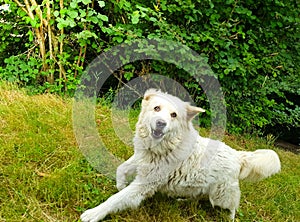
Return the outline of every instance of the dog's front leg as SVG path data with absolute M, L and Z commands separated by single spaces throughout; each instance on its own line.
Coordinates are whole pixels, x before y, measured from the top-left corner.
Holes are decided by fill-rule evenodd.
M 154 187 L 149 187 L 146 185 L 144 186 L 133 181 L 131 184 L 119 192 L 109 198 L 108 200 L 96 207 L 88 210 L 84 212 L 81 216 L 81 220 L 84 222 L 95 222 L 99 221 L 103 219 L 109 214 L 117 212 L 125 209 L 138 207 L 142 201 L 143 200 L 154 193 L 153 188 Z
M 136 173 L 137 165 L 135 158 L 135 156 L 133 155 L 126 161 L 117 168 L 116 178 L 117 182 L 116 184 L 117 188 L 119 191 L 125 188 L 128 184 L 128 177 L 131 177 Z

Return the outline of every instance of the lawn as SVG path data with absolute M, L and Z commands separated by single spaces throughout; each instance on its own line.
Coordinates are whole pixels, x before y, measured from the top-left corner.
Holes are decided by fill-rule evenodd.
M 93 207 L 102 202 L 117 191 L 115 187 L 115 181 L 94 169 L 85 158 L 77 145 L 72 126 L 72 99 L 65 99 L 52 95 L 41 95 L 29 96 L 23 91 L 13 86 L 1 83 L 0 88 L 0 179 L 1 183 L 0 192 L 0 221 L 79 221 L 80 214 L 86 209 Z M 235 221 L 300 221 L 300 156 L 274 147 L 272 142 L 252 136 L 240 136 L 226 135 L 225 142 L 236 149 L 245 150 L 253 150 L 261 148 L 268 148 L 277 151 L 282 162 L 282 169 L 281 173 L 257 183 L 251 183 L 241 182 L 241 189 L 242 193 L 240 207 Z M 207 201 L 177 200 L 158 193 L 153 197 L 143 202 L 142 206 L 135 210 L 129 210 L 108 216 L 105 221 L 144 221 L 148 222 L 159 221 L 181 222 L 194 221 L 226 221 L 227 211 L 217 208 L 213 209 Z M 117 156 L 121 159 L 127 159 L 132 153 L 132 148 L 119 140 L 112 127 L 110 116 L 110 109 L 104 105 L 98 105 L 95 114 L 99 134 L 106 146 Z M 130 123 L 134 125 L 138 112 L 132 112 Z M 200 134 L 208 136 L 208 131 L 200 128 Z

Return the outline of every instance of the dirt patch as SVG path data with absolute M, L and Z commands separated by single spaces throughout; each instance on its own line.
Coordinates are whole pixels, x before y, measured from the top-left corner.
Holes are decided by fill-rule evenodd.
M 275 142 L 275 146 L 279 147 L 285 150 L 292 152 L 296 154 L 300 154 L 300 146 L 295 145 L 282 140 L 278 140 Z

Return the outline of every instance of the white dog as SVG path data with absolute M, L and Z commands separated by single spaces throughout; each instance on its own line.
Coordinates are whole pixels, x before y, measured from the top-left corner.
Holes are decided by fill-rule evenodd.
M 281 167 L 279 157 L 274 151 L 262 149 L 254 152 L 237 151 L 219 141 L 201 137 L 193 127 L 191 121 L 199 112 L 204 112 L 202 108 L 195 107 L 171 95 L 150 88 L 145 94 L 142 103 L 142 107 L 136 127 L 136 131 L 134 139 L 134 155 L 117 168 L 117 187 L 120 191 L 98 206 L 84 212 L 81 216 L 82 222 L 95 222 L 103 219 L 109 214 L 129 208 L 137 208 L 144 199 L 151 196 L 157 191 L 166 193 L 173 196 L 195 198 L 205 195 L 209 198 L 212 205 L 231 210 L 230 218 L 234 219 L 236 210 L 239 205 L 240 196 L 239 179 L 243 179 L 251 181 L 257 181 L 279 172 Z M 136 175 L 135 179 L 128 185 L 127 178 L 132 175 Z

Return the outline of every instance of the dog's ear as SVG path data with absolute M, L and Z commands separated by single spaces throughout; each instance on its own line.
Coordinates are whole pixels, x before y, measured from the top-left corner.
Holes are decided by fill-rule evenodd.
M 194 118 L 197 114 L 201 112 L 205 112 L 205 110 L 199 107 L 191 106 L 192 105 L 187 105 L 187 116 L 188 120 L 190 120 Z
M 150 88 L 152 89 L 148 89 L 144 94 L 144 98 L 143 99 L 147 101 L 151 98 L 150 97 L 157 94 L 157 92 L 160 92 L 156 89 Z

